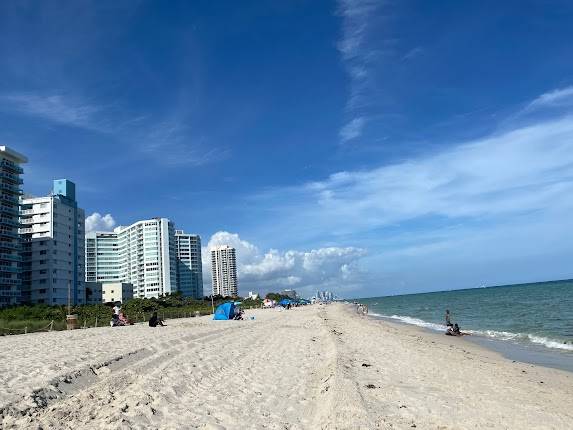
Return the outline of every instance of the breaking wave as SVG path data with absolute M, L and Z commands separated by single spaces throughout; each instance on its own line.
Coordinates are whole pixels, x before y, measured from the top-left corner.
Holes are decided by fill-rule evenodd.
M 562 350 L 573 351 L 573 343 L 550 339 L 542 336 L 523 333 L 516 333 L 503 331 L 489 330 L 470 330 L 462 329 L 463 331 L 474 335 L 481 336 L 504 341 L 528 342 L 549 348 Z M 446 331 L 446 326 L 442 324 L 432 323 L 413 317 L 397 315 L 386 315 L 374 313 L 370 313 L 370 315 L 388 319 L 395 320 L 408 324 L 414 325 L 441 332 Z

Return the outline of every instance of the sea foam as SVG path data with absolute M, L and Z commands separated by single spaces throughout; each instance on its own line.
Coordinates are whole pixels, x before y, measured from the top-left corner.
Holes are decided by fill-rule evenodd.
M 541 345 L 548 348 L 573 351 L 573 344 L 547 338 L 542 336 L 524 333 L 516 333 L 504 331 L 488 330 L 469 330 L 461 329 L 465 332 L 474 335 L 481 336 L 504 341 L 516 341 L 521 343 L 528 342 L 535 344 Z M 370 315 L 399 321 L 408 324 L 426 328 L 436 331 L 443 332 L 447 329 L 446 325 L 438 324 L 425 321 L 414 317 L 398 315 L 386 315 L 375 313 L 370 313 Z

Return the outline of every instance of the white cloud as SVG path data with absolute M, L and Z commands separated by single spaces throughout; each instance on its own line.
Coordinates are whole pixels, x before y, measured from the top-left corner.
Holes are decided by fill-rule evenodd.
M 254 245 L 240 238 L 238 234 L 224 231 L 219 231 L 211 236 L 211 237 L 206 248 L 207 251 L 217 246 L 224 245 L 235 247 L 239 264 L 249 264 L 255 260 L 259 254 L 258 248 Z M 208 257 L 207 261 L 211 261 Z
M 379 0 L 340 0 L 339 3 L 338 13 L 343 17 L 343 36 L 338 44 L 338 48 L 346 62 L 355 59 L 364 60 L 364 44 L 369 32 L 369 19 L 383 3 Z
M 369 105 L 372 91 L 372 67 L 376 60 L 383 50 L 378 46 L 380 42 L 372 43 L 372 35 L 377 26 L 379 11 L 384 2 L 377 0 L 339 0 L 338 5 L 338 13 L 342 18 L 342 36 L 338 43 L 338 49 L 345 67 L 350 78 L 350 93 L 346 107 L 348 112 L 353 118 L 343 126 L 339 133 L 341 144 L 361 136 L 365 122 L 364 109 Z
M 102 216 L 99 212 L 94 212 L 94 213 L 85 218 L 85 228 L 86 232 L 105 231 L 112 231 L 116 224 L 116 222 L 110 213 Z
M 240 238 L 238 234 L 221 231 L 214 234 L 209 241 L 208 246 L 203 249 L 203 265 L 205 274 L 210 274 L 209 250 L 213 247 L 219 245 L 230 245 L 236 249 L 239 281 L 239 287 L 243 293 L 250 290 L 254 290 L 262 292 L 275 291 L 288 287 L 294 288 L 308 295 L 312 294 L 316 289 L 327 288 L 333 288 L 339 290 L 345 287 L 339 284 L 344 280 L 349 283 L 355 275 L 359 277 L 358 262 L 367 253 L 363 249 L 352 247 L 327 247 L 305 251 L 290 250 L 282 251 L 272 249 L 263 253 L 253 244 Z
M 353 119 L 348 123 L 341 129 L 340 134 L 341 142 L 345 143 L 358 137 L 362 134 L 362 131 L 365 124 L 365 120 L 363 117 L 359 117 Z
M 169 166 L 179 166 L 183 165 L 198 166 L 222 160 L 228 156 L 229 149 L 214 146 L 193 135 L 189 127 L 178 119 L 155 122 L 153 118 L 147 115 L 138 115 L 131 117 L 131 113 L 112 104 L 108 106 L 97 105 L 79 97 L 53 92 L 47 95 L 28 93 L 15 93 L 0 95 L 0 110 L 13 112 L 68 126 L 76 127 L 111 135 L 120 140 L 131 144 L 135 150 L 151 157 L 154 161 Z
M 554 90 L 543 94 L 538 97 L 534 100 L 528 105 L 528 109 L 532 109 L 544 107 L 559 106 L 573 106 L 573 86 L 563 88 Z
M 304 195 L 305 205 L 297 207 L 297 216 L 312 220 L 311 226 L 322 231 L 353 232 L 359 230 L 380 227 L 428 216 L 438 216 L 450 218 L 504 216 L 543 209 L 570 199 L 573 189 L 573 117 L 566 118 L 530 126 L 452 147 L 439 153 L 365 171 L 344 171 L 333 174 L 327 180 L 312 183 L 293 192 Z
M 9 94 L 0 96 L 0 106 L 26 115 L 38 117 L 47 120 L 71 126 L 97 130 L 102 126 L 95 121 L 95 116 L 101 111 L 100 107 L 81 100 L 75 99 L 59 94 L 42 95 L 26 93 L 18 93 L 16 94 Z
M 563 263 L 565 257 L 573 252 L 571 237 L 573 205 L 573 116 L 564 115 L 561 109 L 557 118 L 537 117 L 503 132 L 448 147 L 438 152 L 424 154 L 396 163 L 365 170 L 337 172 L 322 180 L 295 187 L 274 189 L 256 197 L 252 204 L 253 210 L 261 212 L 273 209 L 273 222 L 259 227 L 262 235 L 279 230 L 284 238 L 293 238 L 302 243 L 320 239 L 344 244 L 350 237 L 355 245 L 368 248 L 369 254 L 362 263 L 370 273 L 378 273 L 376 284 L 390 272 L 395 286 L 400 285 L 401 279 L 410 279 L 410 285 L 438 288 L 471 287 L 487 280 L 488 284 L 536 279 L 541 280 L 573 275 L 569 266 Z M 550 96 L 537 98 L 545 103 L 564 102 L 567 92 L 552 92 Z M 445 285 L 447 274 L 457 272 L 456 284 Z M 484 274 L 490 266 L 496 269 Z M 535 264 L 536 259 L 544 264 Z
M 228 150 L 223 148 L 207 148 L 199 138 L 189 138 L 192 134 L 190 129 L 179 121 L 165 121 L 150 128 L 143 133 L 138 142 L 138 147 L 142 152 L 151 156 L 155 159 L 164 164 L 173 166 L 182 165 L 198 166 L 224 159 L 228 156 Z

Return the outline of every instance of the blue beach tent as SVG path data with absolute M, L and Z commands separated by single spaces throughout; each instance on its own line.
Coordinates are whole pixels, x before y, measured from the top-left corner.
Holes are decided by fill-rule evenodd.
M 212 319 L 217 320 L 232 320 L 234 316 L 235 312 L 235 306 L 233 302 L 227 302 L 227 303 L 220 304 L 215 311 L 214 318 Z
M 283 307 L 287 305 L 292 303 L 292 301 L 288 299 L 283 299 L 278 302 L 279 307 L 280 306 L 284 306 Z

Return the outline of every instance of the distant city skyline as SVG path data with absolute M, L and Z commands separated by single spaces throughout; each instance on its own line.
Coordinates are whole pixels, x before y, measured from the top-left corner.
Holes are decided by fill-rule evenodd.
M 209 248 L 226 243 L 236 249 L 240 294 L 294 289 L 307 298 L 317 291 L 331 291 L 341 297 L 364 297 L 572 278 L 573 231 L 571 217 L 573 206 L 573 57 L 571 48 L 573 3 L 559 0 L 551 3 L 417 1 L 392 3 L 367 0 L 344 0 L 329 2 L 114 2 L 89 0 L 85 2 L 0 2 L 0 143 L 26 156 L 23 192 L 46 197 L 53 179 L 70 178 L 81 190 L 80 206 L 86 210 L 86 231 L 112 231 L 114 227 L 156 217 L 173 219 L 178 229 L 201 235 L 205 292 L 210 291 Z

